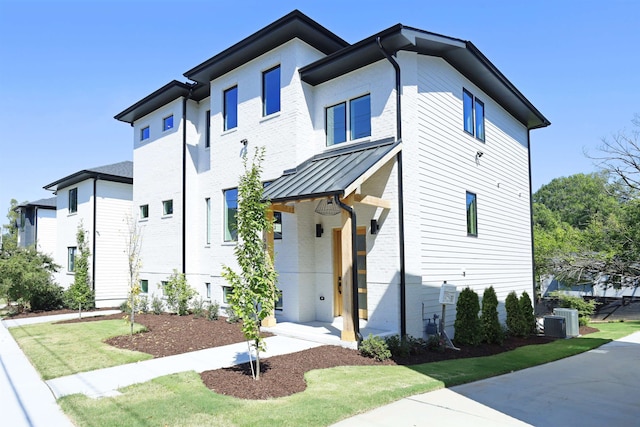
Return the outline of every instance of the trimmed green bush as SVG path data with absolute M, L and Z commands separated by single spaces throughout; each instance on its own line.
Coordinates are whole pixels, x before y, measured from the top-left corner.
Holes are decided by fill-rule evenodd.
M 521 333 L 525 336 L 532 335 L 535 331 L 536 326 L 535 321 L 535 316 L 531 299 L 526 291 L 524 291 L 519 299 L 519 303 L 522 321 L 522 329 Z
M 391 353 L 393 357 L 407 357 L 411 352 L 411 347 L 408 341 L 401 338 L 400 335 L 394 335 L 386 338 L 385 340 L 387 347 Z
M 498 298 L 492 285 L 484 290 L 482 301 L 482 310 L 480 319 L 484 341 L 491 344 L 495 343 L 500 344 L 503 342 L 502 328 L 498 316 Z
M 191 311 L 195 319 L 196 318 L 200 318 L 205 316 L 205 301 L 200 297 L 198 297 L 193 300 L 192 305 Z
M 45 283 L 39 284 L 33 288 L 29 297 L 29 303 L 31 311 L 43 311 L 62 309 L 64 304 L 63 301 L 64 293 L 63 288 L 53 283 Z
M 558 298 L 560 307 L 575 309 L 578 311 L 579 319 L 579 326 L 586 326 L 594 312 L 596 307 L 596 300 L 586 301 L 581 297 L 573 296 L 556 292 L 552 295 Z
M 392 355 L 385 341 L 382 337 L 370 335 L 361 342 L 359 349 L 360 354 L 366 357 L 374 358 L 379 361 L 383 361 L 389 359 Z
M 474 346 L 480 343 L 482 339 L 482 331 L 479 317 L 478 316 L 480 309 L 479 299 L 477 293 L 468 287 L 461 291 L 456 306 L 456 318 L 454 323 L 455 331 L 455 342 L 459 345 L 470 345 Z
M 505 307 L 507 316 L 506 319 L 506 323 L 507 329 L 510 334 L 514 336 L 522 336 L 521 326 L 523 323 L 522 315 L 518 298 L 516 292 L 512 290 L 508 295 L 505 301 Z
M 220 306 L 218 302 L 216 301 L 212 301 L 207 305 L 206 309 L 206 313 L 207 319 L 211 321 L 216 320 L 218 320 L 219 316 L 219 312 Z

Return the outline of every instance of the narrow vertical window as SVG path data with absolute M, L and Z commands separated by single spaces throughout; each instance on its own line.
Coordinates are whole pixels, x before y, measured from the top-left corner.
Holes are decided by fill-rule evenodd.
M 148 280 L 142 279 L 141 281 L 140 279 L 141 292 L 144 293 L 148 293 Z
M 162 202 L 163 206 L 163 215 L 172 215 L 173 213 L 173 200 L 167 200 Z
M 210 143 L 211 131 L 210 132 L 211 119 L 210 110 L 207 110 L 205 114 L 205 143 L 205 148 L 209 148 L 210 147 Z
M 238 190 L 237 188 L 224 191 L 224 241 L 228 242 L 237 240 L 237 206 Z
M 205 202 L 206 222 L 206 243 L 207 245 L 211 243 L 211 207 L 210 198 L 205 198 Z
M 346 141 L 346 105 L 344 102 L 330 107 L 326 108 L 326 126 L 327 146 L 331 146 L 335 144 L 341 143 Z
M 274 234 L 274 239 L 279 240 L 283 239 L 282 238 L 282 213 L 280 212 L 273 212 L 274 216 L 273 230 Z
M 477 236 L 478 232 L 477 227 L 477 201 L 476 194 L 468 192 L 466 194 L 466 207 L 467 229 L 467 234 L 471 236 Z
M 370 95 L 367 95 L 351 100 L 349 108 L 350 110 L 350 128 L 351 134 L 350 136 L 352 140 L 368 136 L 371 136 L 371 118 Z
M 140 140 L 142 141 L 148 139 L 150 135 L 150 129 L 148 125 L 140 130 Z
M 73 213 L 77 212 L 77 188 L 74 188 L 70 189 L 68 194 L 69 196 L 68 205 L 68 209 L 69 213 Z
M 170 115 L 170 116 L 163 118 L 163 131 L 165 131 L 169 130 L 173 128 L 173 115 Z
M 239 87 L 235 86 L 225 91 L 224 92 L 223 108 L 224 122 L 224 131 L 238 127 L 237 126 L 237 120 L 238 92 L 238 88 Z
M 477 139 L 484 142 L 485 140 L 485 130 L 484 107 L 484 103 L 480 101 L 476 98 L 475 101 L 475 135 Z
M 74 272 L 75 270 L 75 260 L 77 247 L 68 247 L 68 269 L 67 267 L 68 272 Z
M 159 286 L 161 294 L 164 296 L 166 296 L 165 290 L 167 285 L 168 285 L 168 281 L 161 281 L 160 286 Z
M 206 293 L 206 298 L 210 299 L 211 297 L 211 284 L 209 283 L 205 283 Z
M 262 78 L 263 117 L 274 113 L 280 111 L 280 66 L 277 66 L 262 73 Z
M 229 303 L 229 297 L 233 292 L 233 288 L 228 286 L 224 286 L 222 287 L 223 293 L 223 303 Z
M 464 126 L 464 130 L 468 133 L 472 135 L 474 134 L 474 126 L 473 99 L 473 95 L 465 89 L 463 89 L 463 106 Z
M 146 205 L 140 205 L 140 218 L 143 219 L 148 218 L 149 214 L 148 208 L 148 204 L 144 204 Z

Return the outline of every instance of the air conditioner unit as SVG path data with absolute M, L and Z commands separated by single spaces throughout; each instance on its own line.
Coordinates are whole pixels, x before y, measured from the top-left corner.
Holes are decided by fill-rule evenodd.
M 566 338 L 566 319 L 561 316 L 544 316 L 544 332 L 545 336 L 549 337 L 558 338 Z
M 555 316 L 563 316 L 566 320 L 566 333 L 567 337 L 577 337 L 579 334 L 579 329 L 578 312 L 576 309 L 562 308 L 554 308 L 553 312 Z

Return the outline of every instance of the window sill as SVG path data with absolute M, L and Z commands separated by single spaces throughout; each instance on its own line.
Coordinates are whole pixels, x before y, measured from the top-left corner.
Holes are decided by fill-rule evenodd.
M 329 151 L 341 149 L 345 147 L 355 146 L 359 144 L 367 143 L 371 141 L 371 137 L 369 136 L 370 137 L 359 138 L 359 139 L 347 141 L 331 145 L 332 146 L 327 146 L 325 147 L 325 151 Z
M 224 136 L 237 132 L 238 128 L 237 126 L 231 129 L 225 130 L 219 135 Z
M 221 246 L 237 246 L 238 242 L 236 241 L 230 241 L 228 242 L 223 242 L 222 241 Z
M 167 215 L 163 215 L 162 214 L 161 219 L 168 219 L 173 217 L 173 214 L 168 214 Z
M 281 111 L 278 111 L 266 116 L 264 116 L 262 117 L 259 122 L 260 123 L 266 122 L 274 119 L 280 117 L 281 113 Z
M 149 218 L 147 217 L 143 218 L 141 218 L 137 221 L 140 222 L 148 222 Z
M 76 216 L 78 214 L 77 211 L 75 212 L 68 213 L 68 216 Z

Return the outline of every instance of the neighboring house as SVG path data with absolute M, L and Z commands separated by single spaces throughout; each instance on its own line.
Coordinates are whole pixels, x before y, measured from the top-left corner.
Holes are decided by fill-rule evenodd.
M 472 43 L 398 24 L 352 45 L 296 10 L 185 73 L 190 83 L 173 81 L 115 116 L 134 127 L 134 207 L 143 230 L 141 280 L 150 294 L 177 268 L 204 297 L 224 302 L 229 289 L 221 276 L 222 264 L 234 266 L 236 192 L 245 152 L 251 157 L 256 147 L 266 147 L 263 177 L 277 222 L 275 235 L 266 238 L 274 250 L 282 297 L 276 315 L 278 321 L 330 321 L 342 315 L 342 340 L 357 340 L 360 316 L 370 328 L 422 337 L 424 318 L 440 312 L 438 297 L 442 282 L 481 291 L 492 284 L 502 302 L 510 291 L 534 291 L 529 150 L 530 130 L 550 125 L 548 121 Z M 454 310 L 449 310 L 448 325 L 453 323 Z
M 18 228 L 18 247 L 24 247 L 34 246 L 39 252 L 53 256 L 56 250 L 57 227 L 56 226 L 56 197 L 43 199 L 19 205 L 14 209 L 19 213 Z
M 71 285 L 74 279 L 75 259 L 78 254 L 76 234 L 80 225 L 86 232 L 86 237 L 91 254 L 89 261 L 91 282 L 95 293 L 96 307 L 108 307 L 117 306 L 128 297 L 128 268 L 127 243 L 132 205 L 133 163 L 128 161 L 79 171 L 51 183 L 43 188 L 55 192 L 57 204 L 57 233 L 55 258 L 61 269 L 55 276 L 56 282 L 65 288 Z

